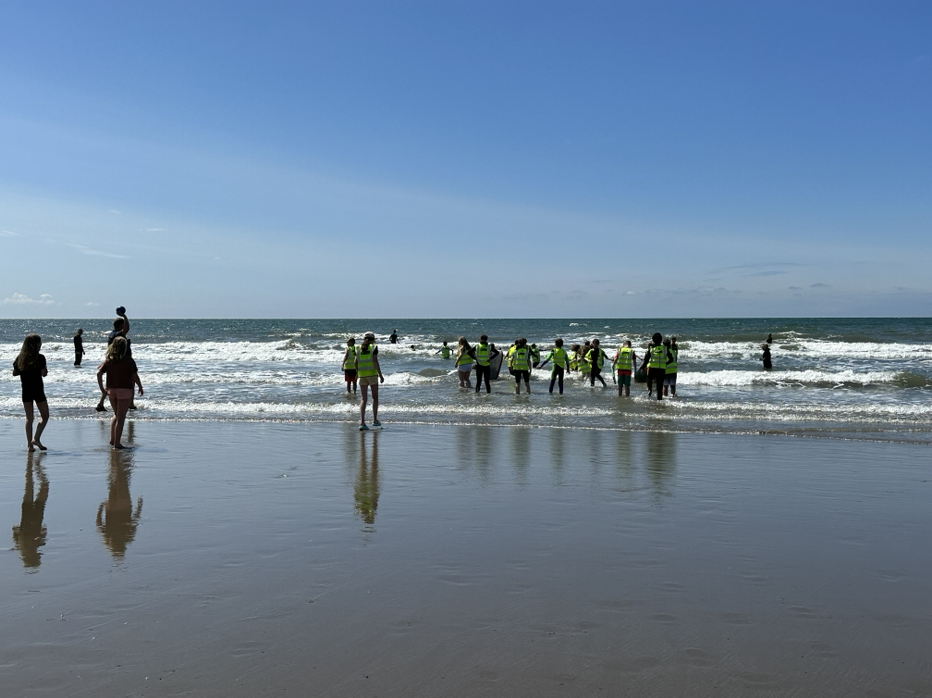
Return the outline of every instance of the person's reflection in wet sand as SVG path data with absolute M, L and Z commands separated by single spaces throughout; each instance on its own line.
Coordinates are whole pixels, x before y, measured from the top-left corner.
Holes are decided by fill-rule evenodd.
M 364 431 L 360 436 L 360 462 L 354 485 L 354 509 L 368 526 L 372 526 L 375 520 L 378 504 L 380 485 L 380 476 L 378 464 L 378 432 L 372 432 L 367 435 Z M 370 446 L 367 442 L 371 439 L 371 458 L 368 452 Z
M 530 460 L 530 451 L 531 447 L 530 432 L 529 428 L 517 427 L 512 427 L 510 430 L 511 449 L 510 458 L 516 482 L 521 486 L 526 486 L 528 483 Z
M 563 429 L 555 428 L 549 429 L 550 443 L 550 450 L 552 469 L 552 481 L 554 485 L 562 485 L 564 481 L 565 453 L 565 434 Z
M 143 502 L 142 497 L 138 498 L 134 509 L 130 493 L 130 481 L 133 464 L 133 452 L 129 450 L 109 450 L 110 470 L 108 479 L 109 489 L 107 501 L 101 503 L 97 511 L 96 524 L 105 544 L 115 559 L 120 560 L 124 557 L 128 546 L 135 538 Z
M 13 526 L 13 537 L 15 549 L 19 551 L 24 567 L 35 572 L 41 562 L 41 553 L 39 548 L 45 545 L 47 530 L 43 523 L 44 511 L 49 491 L 49 483 L 41 463 L 41 455 L 31 452 L 27 454 L 25 480 L 25 488 L 22 505 L 21 520 L 19 526 Z M 39 482 L 38 494 L 35 491 L 35 477 Z
M 630 489 L 634 486 L 633 479 L 633 445 L 631 432 L 626 430 L 618 430 L 616 434 L 616 474 L 619 480 L 619 486 L 624 490 Z
M 475 461 L 480 481 L 486 484 L 490 482 L 492 478 L 493 464 L 493 453 L 494 445 L 492 441 L 493 435 L 495 433 L 491 427 L 479 426 L 473 429 L 474 433 L 476 453 L 475 457 Z
M 654 491 L 658 495 L 672 495 L 670 483 L 676 468 L 676 445 L 677 435 L 673 433 L 656 431 L 646 433 L 647 449 L 647 473 Z

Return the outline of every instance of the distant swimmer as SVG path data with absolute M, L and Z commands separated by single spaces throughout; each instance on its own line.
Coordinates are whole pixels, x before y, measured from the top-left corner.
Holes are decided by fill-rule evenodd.
M 590 386 L 594 387 L 596 378 L 601 383 L 603 388 L 607 388 L 607 384 L 601 375 L 601 370 L 607 357 L 605 353 L 600 347 L 600 343 L 598 339 L 593 339 L 590 344 L 590 348 L 585 357 L 589 365 L 590 379 Z
M 632 371 L 637 361 L 637 357 L 631 346 L 631 340 L 625 340 L 622 346 L 617 351 L 613 361 L 613 369 L 617 375 L 617 379 L 618 395 L 621 396 L 623 389 L 625 397 L 630 397 L 630 391 Z
M 553 393 L 555 383 L 558 383 L 559 393 L 562 396 L 564 389 L 564 374 L 569 369 L 570 361 L 570 357 L 567 351 L 562 348 L 564 343 L 562 338 L 557 338 L 554 342 L 554 346 L 546 356 L 539 367 L 543 369 L 546 364 L 552 361 L 553 365 L 551 373 L 551 378 L 549 386 L 549 393 Z
M 653 333 L 652 342 L 647 345 L 646 353 L 641 368 L 647 370 L 647 382 L 648 396 L 652 396 L 654 384 L 656 386 L 657 400 L 663 400 L 663 387 L 668 359 L 668 353 L 666 348 L 663 344 L 663 336 L 659 333 Z
M 477 345 L 473 349 L 473 356 L 475 359 L 475 367 L 477 380 L 475 392 L 479 392 L 484 378 L 486 386 L 486 392 L 491 394 L 490 380 L 491 382 L 491 364 L 499 352 L 491 345 L 489 345 L 487 335 L 482 334 Z
M 766 340 L 765 340 L 768 345 L 772 344 L 773 342 L 772 334 L 770 333 L 768 333 Z
M 473 359 L 471 355 L 471 348 L 465 337 L 460 336 L 458 340 L 455 362 L 460 388 L 471 389 L 472 387 L 470 377 L 472 369 Z
M 355 365 L 359 384 L 362 388 L 362 395 L 360 403 L 360 431 L 364 431 L 369 429 L 365 422 L 365 413 L 368 400 L 368 391 L 371 387 L 372 401 L 373 426 L 380 427 L 381 423 L 378 419 L 378 390 L 379 384 L 385 381 L 379 364 L 375 342 L 375 336 L 371 331 L 364 335 L 362 345 L 356 353 Z
M 97 370 L 97 380 L 102 397 L 108 397 L 113 411 L 110 427 L 110 445 L 115 449 L 125 449 L 121 441 L 126 415 L 132 402 L 134 384 L 138 389 L 138 395 L 143 396 L 143 389 L 136 364 L 128 352 L 128 340 L 122 336 L 116 336 L 107 349 L 106 357 Z M 103 380 L 105 373 L 107 377 L 105 388 Z
M 676 392 L 678 348 L 676 335 L 671 338 L 664 341 L 664 345 L 667 349 L 668 353 L 668 360 L 665 371 L 663 392 L 664 396 L 670 395 L 675 396 Z
M 530 380 L 531 364 L 530 351 L 527 345 L 527 340 L 523 338 L 517 340 L 514 347 L 512 348 L 509 366 L 515 378 L 516 385 L 515 390 L 516 394 L 520 394 L 520 386 L 523 379 L 526 388 L 526 392 L 530 395 Z
M 20 351 L 13 363 L 13 376 L 19 376 L 21 381 L 22 399 L 25 415 L 25 427 L 27 439 L 27 451 L 34 452 L 36 448 L 42 451 L 47 450 L 40 439 L 49 419 L 49 412 L 42 379 L 48 375 L 46 358 L 40 351 L 42 343 L 41 337 L 37 334 L 31 333 L 25 337 Z M 38 409 L 40 417 L 33 433 L 34 417 L 34 405 Z
M 765 343 L 761 343 L 762 354 L 760 359 L 763 363 L 763 368 L 766 370 L 771 370 L 772 366 L 771 353 L 769 344 Z
M 85 353 L 83 346 L 83 328 L 78 328 L 73 340 L 75 356 L 74 366 L 80 366 L 82 361 L 83 356 Z
M 396 344 L 398 340 L 397 330 L 393 328 L 393 330 L 390 336 L 389 335 L 389 340 L 391 344 Z
M 452 351 L 448 345 L 447 341 L 443 341 L 442 346 L 436 353 L 441 354 L 443 359 L 447 360 L 450 358 Z
M 344 355 L 341 366 L 344 373 L 347 394 L 356 394 L 358 381 L 356 366 L 356 354 L 355 337 L 349 337 L 346 342 L 347 346 Z

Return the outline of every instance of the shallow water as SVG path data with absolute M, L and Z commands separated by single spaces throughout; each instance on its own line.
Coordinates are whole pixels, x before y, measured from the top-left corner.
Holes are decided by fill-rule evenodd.
M 86 420 L 52 422 L 48 432 L 49 453 L 33 457 L 19 451 L 21 425 L 5 419 L 0 422 L 0 510 L 17 532 L 0 561 L 4 632 L 0 641 L 0 663 L 9 695 L 415 695 L 657 695 L 739 696 L 932 695 L 929 604 L 932 475 L 927 446 L 779 437 L 465 426 L 395 426 L 365 435 L 339 424 L 135 422 L 127 437 L 137 448 L 122 454 L 105 449 L 105 424 Z M 48 497 L 37 523 L 35 500 Z
M 745 433 L 764 431 L 859 438 L 932 442 L 932 319 L 852 319 L 586 320 L 133 320 L 130 335 L 147 393 L 137 419 L 206 419 L 277 421 L 354 421 L 356 404 L 345 396 L 340 367 L 345 337 L 380 329 L 380 358 L 387 381 L 382 388 L 383 416 L 397 423 L 516 425 Z M 484 331 L 502 348 L 521 335 L 545 348 L 559 335 L 569 343 L 597 336 L 611 355 L 623 339 L 630 338 L 639 354 L 653 331 L 680 336 L 678 398 L 660 406 L 648 401 L 638 385 L 631 400 L 619 400 L 612 390 L 592 389 L 573 374 L 563 397 L 545 394 L 550 371 L 535 371 L 532 398 L 515 398 L 509 380 L 498 381 L 492 398 L 458 390 L 452 364 L 437 355 L 441 343 L 463 334 L 473 340 Z M 93 371 L 103 353 L 107 324 L 97 321 L 0 320 L 0 363 L 11 364 L 26 331 L 42 334 L 50 369 L 46 390 L 54 413 L 63 417 L 94 418 L 91 408 L 98 397 Z M 0 417 L 20 417 L 19 384 L 9 374 L 0 383 Z M 71 337 L 78 325 L 85 327 L 87 355 L 83 369 L 73 369 Z M 774 371 L 761 370 L 759 344 L 772 331 Z M 397 326 L 401 337 L 399 345 L 388 345 L 386 334 Z

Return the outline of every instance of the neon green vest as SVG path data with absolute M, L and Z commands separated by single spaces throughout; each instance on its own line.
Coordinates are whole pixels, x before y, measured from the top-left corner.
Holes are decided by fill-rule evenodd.
M 621 347 L 618 351 L 614 364 L 614 369 L 617 371 L 627 370 L 628 371 L 632 370 L 632 349 L 628 347 Z
M 601 351 L 601 349 L 591 349 L 586 353 L 586 358 L 590 365 L 591 366 L 593 362 L 600 371 L 603 366 L 604 360 L 604 352 Z
M 528 357 L 529 355 L 528 348 L 516 348 L 513 354 L 512 361 L 512 370 L 525 371 L 529 370 Z
M 445 345 L 441 347 L 441 354 L 443 359 L 447 359 L 449 358 L 451 353 L 451 349 L 447 346 Z
M 648 364 L 648 368 L 661 369 L 665 369 L 666 365 L 666 351 L 664 345 L 651 345 Z
M 490 352 L 489 345 L 480 343 L 476 345 L 475 351 L 476 361 L 479 366 L 486 366 L 490 365 L 489 356 Z
M 374 344 L 370 344 L 367 350 L 359 349 L 357 355 L 358 377 L 378 376 L 378 372 L 374 363 Z
M 666 373 L 677 373 L 677 367 L 678 349 L 676 350 L 670 349 L 670 358 L 666 366 Z
M 345 356 L 343 364 L 343 370 L 355 370 L 355 360 L 357 352 L 357 348 L 354 346 L 350 347 L 347 347 L 348 350 Z
M 464 348 L 461 353 L 458 357 L 456 361 L 456 366 L 459 366 L 467 364 L 471 364 L 473 360 L 468 354 Z
M 566 369 L 569 365 L 569 361 L 567 353 L 563 348 L 554 347 L 549 354 L 554 366 L 560 366 Z

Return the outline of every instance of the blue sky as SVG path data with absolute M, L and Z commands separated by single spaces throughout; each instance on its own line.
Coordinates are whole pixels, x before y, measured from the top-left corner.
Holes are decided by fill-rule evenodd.
M 11 2 L 0 4 L 0 317 L 99 317 L 123 303 L 136 317 L 635 317 L 932 315 L 932 4 L 925 2 L 159 2 Z

